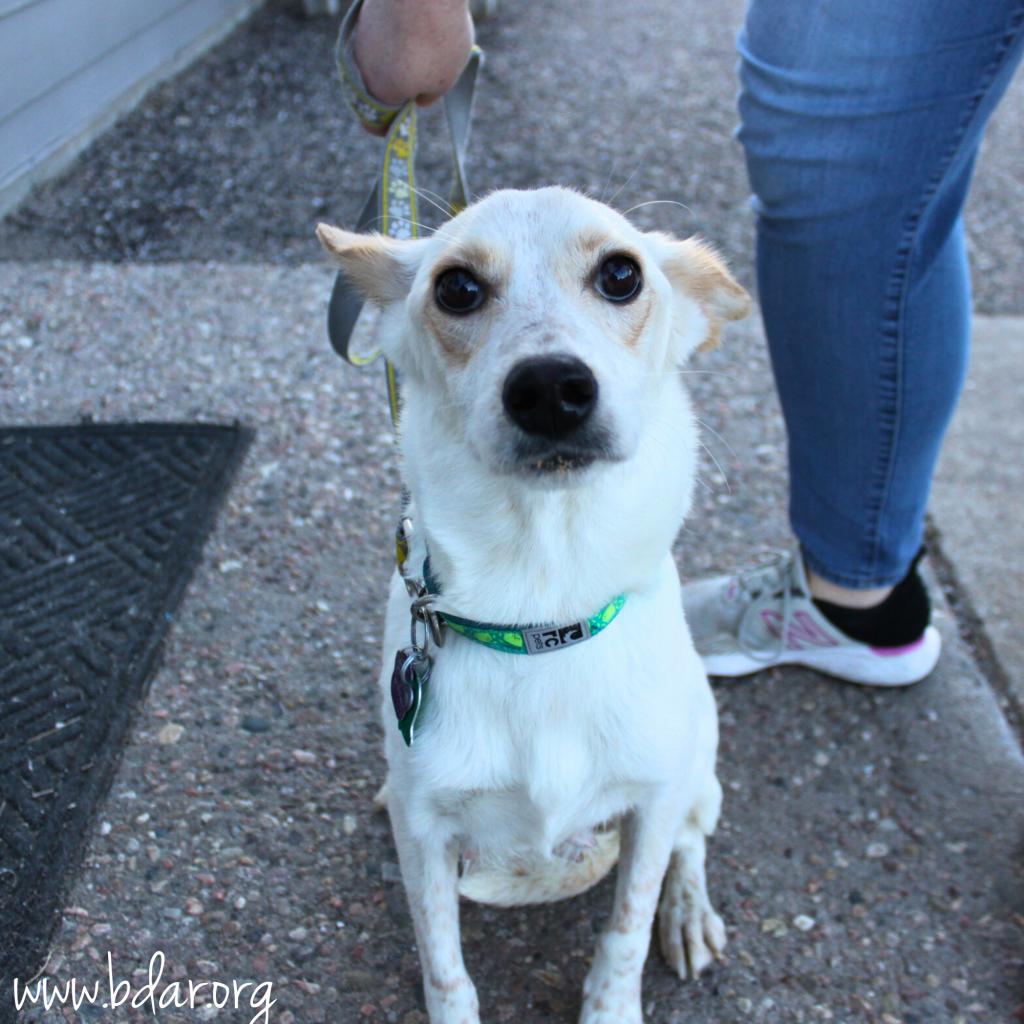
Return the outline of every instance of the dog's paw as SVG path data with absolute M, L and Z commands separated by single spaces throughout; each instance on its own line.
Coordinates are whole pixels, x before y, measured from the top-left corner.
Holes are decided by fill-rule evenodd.
M 666 908 L 663 903 L 659 916 L 659 937 L 661 953 L 668 964 L 682 980 L 695 978 L 712 964 L 714 960 L 720 958 L 726 944 L 726 932 L 721 917 L 710 908 L 696 914 L 676 904 Z
M 658 912 L 659 945 L 664 959 L 682 980 L 696 977 L 722 955 L 727 941 L 724 923 L 712 907 L 701 878 L 694 873 L 686 871 L 682 864 L 673 864 L 666 878 Z

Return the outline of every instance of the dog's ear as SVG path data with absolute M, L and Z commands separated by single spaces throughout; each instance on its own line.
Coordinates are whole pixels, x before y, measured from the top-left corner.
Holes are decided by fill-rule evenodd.
M 751 311 L 752 301 L 745 289 L 735 281 L 726 264 L 712 246 L 696 236 L 682 241 L 671 240 L 662 267 L 671 284 L 696 302 L 707 320 L 707 332 L 698 349 L 704 351 L 719 345 L 723 323 L 743 319 Z
M 317 236 L 324 248 L 365 299 L 381 307 L 406 298 L 418 268 L 420 242 L 415 240 L 398 240 L 377 234 L 356 234 L 321 222 L 316 229 Z

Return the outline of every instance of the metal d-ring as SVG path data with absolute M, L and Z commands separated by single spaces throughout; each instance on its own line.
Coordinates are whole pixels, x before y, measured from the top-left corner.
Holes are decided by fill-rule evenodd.
M 431 638 L 436 646 L 443 647 L 445 640 L 446 628 L 443 620 L 439 614 L 430 607 L 436 598 L 434 594 L 426 592 L 425 587 L 423 592 L 416 596 L 411 605 L 411 612 L 413 619 L 424 623 L 428 630 Z

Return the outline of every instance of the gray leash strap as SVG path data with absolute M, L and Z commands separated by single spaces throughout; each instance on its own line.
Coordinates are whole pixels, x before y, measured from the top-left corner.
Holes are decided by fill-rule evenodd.
M 383 105 L 368 93 L 352 57 L 352 37 L 362 0 L 355 0 L 340 26 L 335 56 L 346 100 L 364 124 L 378 130 L 387 129 L 381 169 L 357 219 L 356 231 L 377 230 L 396 239 L 418 236 L 414 174 L 416 146 L 416 104 L 412 101 L 400 106 Z M 455 215 L 468 204 L 469 192 L 465 171 L 465 158 L 470 129 L 475 85 L 484 53 L 474 46 L 465 70 L 443 101 L 450 135 L 453 179 L 449 201 L 450 215 Z M 354 365 L 365 365 L 378 357 L 378 352 L 358 354 L 350 350 L 351 339 L 364 302 L 340 271 L 334 282 L 328 310 L 328 333 L 334 351 Z M 393 419 L 397 417 L 397 382 L 392 368 L 387 366 L 388 387 Z

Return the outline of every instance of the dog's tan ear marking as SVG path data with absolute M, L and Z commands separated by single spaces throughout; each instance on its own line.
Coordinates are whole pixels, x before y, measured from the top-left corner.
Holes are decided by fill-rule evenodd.
M 410 257 L 409 249 L 415 242 L 397 240 L 377 234 L 364 235 L 347 231 L 321 222 L 316 229 L 317 237 L 330 256 L 366 299 L 381 306 L 404 298 L 408 293 L 415 275 L 415 266 Z
M 743 319 L 751 312 L 752 302 L 746 290 L 735 281 L 724 261 L 711 245 L 696 237 L 674 243 L 674 251 L 663 268 L 671 283 L 689 293 L 698 303 L 708 320 L 708 334 L 698 350 L 705 351 L 716 347 L 720 342 L 721 330 L 724 322 Z

